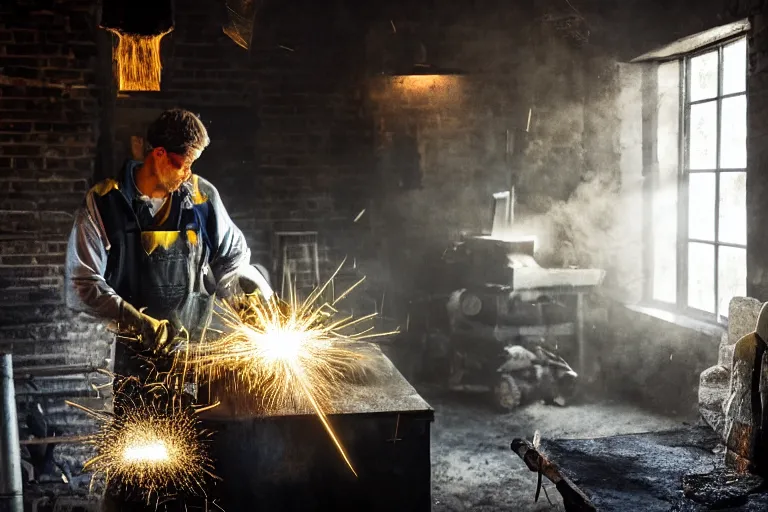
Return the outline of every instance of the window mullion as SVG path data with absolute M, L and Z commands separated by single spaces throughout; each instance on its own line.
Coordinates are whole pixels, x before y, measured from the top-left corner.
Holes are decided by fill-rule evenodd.
M 685 58 L 681 61 L 680 70 L 680 127 L 679 131 L 678 180 L 677 267 L 677 308 L 687 308 L 688 280 L 688 267 L 687 263 L 688 251 L 688 246 L 687 242 L 688 234 L 688 178 L 686 170 L 688 163 L 688 138 L 690 111 L 688 100 L 690 92 L 690 74 L 688 69 L 690 64 L 690 58 Z
M 719 227 L 720 183 L 721 151 L 722 141 L 721 142 L 722 132 L 723 82 L 724 62 L 724 47 L 720 46 L 718 50 L 718 92 L 716 122 L 716 148 L 715 192 L 714 219 L 715 225 L 714 270 L 714 293 L 715 301 L 714 310 L 716 319 L 718 318 L 720 297 L 719 296 L 719 243 L 720 238 Z

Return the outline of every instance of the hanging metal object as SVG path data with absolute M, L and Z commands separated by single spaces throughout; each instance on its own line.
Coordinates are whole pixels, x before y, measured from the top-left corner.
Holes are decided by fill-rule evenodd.
M 126 34 L 145 36 L 155 36 L 169 32 L 174 26 L 174 12 L 172 0 L 107 0 L 102 3 L 101 21 L 100 26 L 105 29 Z
M 174 25 L 172 0 L 148 1 L 150 0 L 111 0 L 103 3 L 100 27 L 116 34 L 118 41 L 114 53 L 115 68 L 119 91 L 160 91 L 162 65 L 160 53 L 160 44 L 163 37 L 173 29 Z
M 225 0 L 228 21 L 223 28 L 223 32 L 233 40 L 237 44 L 245 49 L 249 49 L 252 39 L 256 13 L 258 9 L 262 4 L 262 0 Z

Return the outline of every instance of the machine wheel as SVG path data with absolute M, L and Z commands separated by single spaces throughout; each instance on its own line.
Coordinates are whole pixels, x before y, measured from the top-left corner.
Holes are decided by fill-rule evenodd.
M 501 375 L 494 388 L 494 395 L 497 405 L 506 411 L 510 411 L 518 407 L 522 401 L 522 393 L 514 378 L 508 375 Z

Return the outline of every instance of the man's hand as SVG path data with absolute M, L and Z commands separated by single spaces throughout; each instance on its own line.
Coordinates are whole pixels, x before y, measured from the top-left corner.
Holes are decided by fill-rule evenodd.
M 172 346 L 172 342 L 176 335 L 176 330 L 172 324 L 167 320 L 158 320 L 138 310 L 124 301 L 121 313 L 121 318 L 118 324 L 119 331 L 126 331 L 138 337 L 140 342 L 147 348 L 152 350 L 158 353 L 167 354 Z
M 147 324 L 142 342 L 157 353 L 168 354 L 173 345 L 172 342 L 176 334 L 176 330 L 168 320 L 159 320 L 142 313 Z
M 274 293 L 267 279 L 264 274 L 254 266 L 248 265 L 243 265 L 234 273 L 217 285 L 216 295 L 220 298 L 226 298 L 243 293 L 247 295 L 253 294 L 259 292 L 264 299 L 270 299 Z
M 257 266 L 253 265 L 249 265 L 243 267 L 238 273 L 239 283 L 241 290 L 248 295 L 259 292 L 265 300 L 271 299 L 274 293 L 267 278 L 266 269 L 262 270 Z

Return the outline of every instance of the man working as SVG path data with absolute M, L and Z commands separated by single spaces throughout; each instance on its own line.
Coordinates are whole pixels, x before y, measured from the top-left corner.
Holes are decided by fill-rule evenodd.
M 170 342 L 182 327 L 195 337 L 210 316 L 213 295 L 224 296 L 233 292 L 239 285 L 246 294 L 259 290 L 267 299 L 273 293 L 263 274 L 250 265 L 250 253 L 243 235 L 229 217 L 214 186 L 191 172 L 191 166 L 210 142 L 201 120 L 189 111 L 174 109 L 163 112 L 148 128 L 146 139 L 148 149 L 143 162 L 130 160 L 126 163 L 117 179 L 107 179 L 94 186 L 87 194 L 83 205 L 77 212 L 69 240 L 66 261 L 66 299 L 70 307 L 116 323 L 119 331 L 135 337 L 142 343 L 133 348 L 121 342 L 115 347 L 115 374 L 141 376 L 146 373 L 140 370 L 130 352 L 142 350 L 151 354 L 167 349 Z

